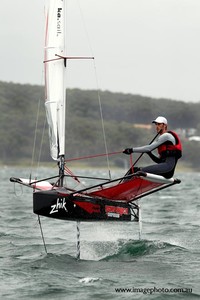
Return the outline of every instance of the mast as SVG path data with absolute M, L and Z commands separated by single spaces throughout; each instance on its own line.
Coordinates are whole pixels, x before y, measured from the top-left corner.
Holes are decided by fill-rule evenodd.
M 65 101 L 66 103 L 65 82 L 66 57 L 65 48 L 65 0 L 46 0 L 45 11 L 46 21 L 44 57 L 45 81 L 45 102 L 48 125 L 49 125 L 49 131 L 50 149 L 51 157 L 58 162 L 60 179 L 59 181 L 59 185 L 63 186 L 65 153 Z

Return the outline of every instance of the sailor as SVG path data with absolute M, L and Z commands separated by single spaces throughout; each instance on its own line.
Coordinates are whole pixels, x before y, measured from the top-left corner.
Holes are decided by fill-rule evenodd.
M 150 144 L 140 147 L 131 148 L 127 148 L 122 152 L 129 155 L 132 153 L 147 153 L 149 156 L 156 164 L 140 168 L 135 168 L 134 172 L 141 170 L 142 171 L 163 176 L 166 178 L 170 178 L 173 176 L 178 159 L 182 156 L 182 147 L 180 139 L 176 133 L 167 129 L 168 123 L 166 117 L 160 116 L 151 122 L 155 124 L 157 133 L 159 133 L 158 139 Z M 158 150 L 158 157 L 151 152 L 156 149 Z M 131 168 L 126 175 L 127 175 L 132 173 Z

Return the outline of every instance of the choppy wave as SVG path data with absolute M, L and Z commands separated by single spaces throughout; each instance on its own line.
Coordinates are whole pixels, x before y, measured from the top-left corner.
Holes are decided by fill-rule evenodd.
M 117 253 L 105 257 L 105 258 L 102 259 L 105 260 L 130 261 L 130 260 L 142 257 L 156 253 L 160 252 L 164 252 L 177 251 L 184 250 L 184 248 L 177 245 L 173 245 L 169 243 L 159 241 L 139 240 L 130 240 L 128 241 L 120 241 L 118 245 L 118 248 Z
M 80 283 L 89 284 L 94 283 L 98 281 L 101 281 L 101 278 L 95 277 L 96 278 L 92 277 L 83 277 L 85 278 L 81 278 L 79 281 Z
M 121 293 L 116 294 L 116 288 L 136 288 L 141 287 L 146 288 L 150 287 L 165 288 L 192 288 L 194 293 L 189 295 L 183 294 L 159 294 L 151 295 L 151 299 L 194 299 L 200 295 L 199 281 L 200 267 L 200 245 L 199 230 L 200 226 L 199 211 L 199 182 L 200 174 L 193 176 L 193 174 L 179 174 L 182 181 L 181 185 L 141 200 L 143 227 L 142 240 L 138 240 L 138 224 L 122 223 L 118 224 L 108 223 L 81 223 L 80 233 L 81 256 L 80 260 L 76 260 L 76 222 L 63 222 L 50 219 L 42 218 L 42 225 L 48 254 L 45 253 L 37 218 L 32 212 L 32 195 L 24 190 L 24 194 L 16 199 L 6 178 L 14 175 L 12 170 L 8 170 L 12 174 L 3 174 L 3 186 L 1 191 L 0 242 L 1 251 L 0 256 L 0 264 L 1 270 L 0 279 L 0 299 L 66 299 L 75 300 L 80 298 L 84 300 L 93 299 L 147 299 L 148 295 Z

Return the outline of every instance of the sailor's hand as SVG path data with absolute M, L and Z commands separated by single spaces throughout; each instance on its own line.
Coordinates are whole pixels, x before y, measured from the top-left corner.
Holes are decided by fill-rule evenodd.
M 133 153 L 133 148 L 127 148 L 122 152 L 125 154 L 129 155 Z

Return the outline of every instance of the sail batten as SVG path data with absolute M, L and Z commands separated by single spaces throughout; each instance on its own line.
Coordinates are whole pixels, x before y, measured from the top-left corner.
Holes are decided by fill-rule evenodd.
M 46 23 L 45 40 L 44 54 L 45 74 L 45 102 L 46 112 L 49 129 L 50 151 L 51 155 L 54 160 L 58 160 L 62 156 L 65 154 L 65 84 L 64 80 L 65 76 L 65 68 L 64 61 L 61 57 L 65 56 L 65 23 L 64 19 L 65 7 L 65 0 L 47 0 L 45 8 Z

